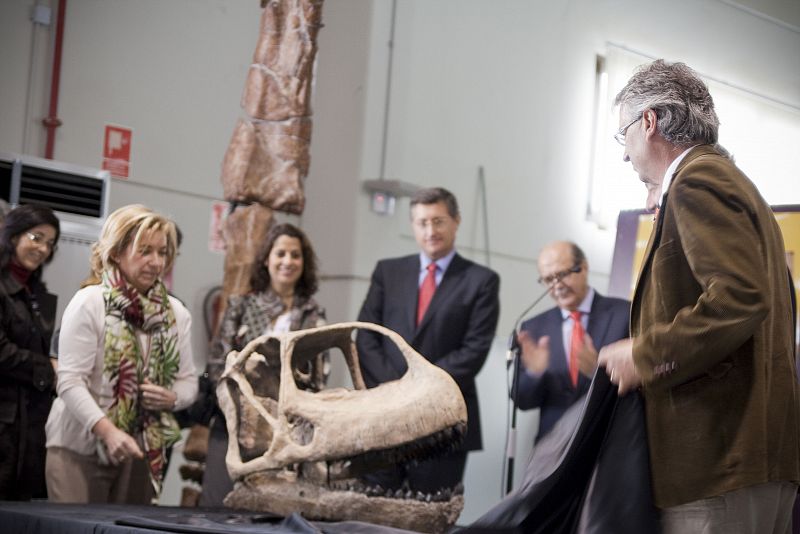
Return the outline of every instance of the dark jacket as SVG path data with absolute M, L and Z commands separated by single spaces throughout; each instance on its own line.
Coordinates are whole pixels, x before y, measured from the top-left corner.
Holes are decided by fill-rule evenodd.
M 554 425 L 567 409 L 588 391 L 591 379 L 579 373 L 577 388 L 572 385 L 564 349 L 562 329 L 563 318 L 559 308 L 555 307 L 522 323 L 521 330 L 526 331 L 535 341 L 546 334 L 550 339 L 550 365 L 541 377 L 534 377 L 525 372 L 524 368 L 520 366 L 518 390 L 516 397 L 519 408 L 524 410 L 536 408 L 540 408 L 540 421 L 536 439 L 537 443 Z M 628 337 L 630 303 L 625 300 L 604 296 L 595 292 L 588 321 L 588 331 L 598 351 L 604 346 Z
M 706 144 L 693 148 L 678 167 L 662 203 L 658 218 L 646 249 L 631 308 L 634 364 L 643 381 L 655 500 L 659 507 L 668 507 L 767 482 L 800 481 L 800 391 L 795 374 L 794 335 L 783 237 L 774 215 L 751 181 L 730 161 Z
M 48 355 L 53 328 L 56 296 L 48 293 L 43 283 L 34 281 L 30 292 L 7 272 L 0 273 L 0 434 L 5 434 L 5 439 L 0 435 L 0 498 L 29 498 L 43 492 L 44 476 L 44 427 L 54 395 L 55 374 Z M 26 494 L 29 488 L 21 488 L 18 484 L 23 477 L 33 484 L 33 495 Z
M 448 372 L 458 385 L 466 403 L 468 416 L 468 427 L 462 449 L 468 451 L 482 449 L 482 441 L 477 390 L 475 378 L 485 361 L 492 344 L 499 315 L 499 277 L 495 272 L 455 254 L 436 290 L 422 322 L 416 326 L 416 314 L 420 265 L 419 254 L 380 261 L 374 270 L 369 290 L 359 315 L 359 320 L 379 324 L 397 332 L 417 351 L 432 363 Z M 398 348 L 387 338 L 376 333 L 363 330 L 358 332 L 357 343 L 360 365 L 368 388 L 399 378 L 406 372 L 406 363 Z

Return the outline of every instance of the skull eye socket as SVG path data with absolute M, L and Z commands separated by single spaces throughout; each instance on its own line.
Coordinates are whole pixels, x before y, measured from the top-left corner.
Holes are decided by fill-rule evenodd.
M 245 363 L 243 373 L 246 380 L 252 388 L 253 396 L 260 406 L 275 419 L 278 413 L 277 401 L 280 384 L 280 358 L 272 345 L 279 347 L 279 343 L 269 340 L 258 348 L 259 352 L 252 353 Z M 242 460 L 247 461 L 257 458 L 266 452 L 272 444 L 274 434 L 272 426 L 260 414 L 257 407 L 244 396 L 238 387 L 229 388 L 236 410 L 239 423 L 237 436 Z
M 346 389 L 365 389 L 359 367 L 357 352 L 355 346 L 355 329 L 343 329 L 339 331 L 328 331 L 325 336 L 317 335 L 311 335 L 298 338 L 292 350 L 291 357 L 292 374 L 297 388 L 303 390 L 316 393 L 325 389 L 333 366 L 342 369 L 340 364 L 344 362 L 344 367 L 348 373 L 337 373 L 336 380 L 337 385 Z
M 291 439 L 299 445 L 308 445 L 313 440 L 314 432 L 314 425 L 309 421 L 303 417 L 295 414 L 287 414 L 287 421 L 291 428 L 290 433 Z

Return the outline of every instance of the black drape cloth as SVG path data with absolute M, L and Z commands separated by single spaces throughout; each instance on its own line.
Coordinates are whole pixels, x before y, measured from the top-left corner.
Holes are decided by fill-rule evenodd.
M 615 387 L 601 368 L 596 374 L 585 401 L 578 401 L 537 445 L 520 486 L 472 525 L 451 531 L 460 534 L 657 534 L 660 530 L 657 513 L 653 506 L 642 398 L 636 392 L 619 398 Z M 108 505 L 79 505 L 0 502 L 0 531 L 70 534 L 141 534 L 149 531 L 192 533 L 252 533 L 409 534 L 408 531 L 354 521 L 337 523 L 310 522 L 295 514 L 286 518 L 279 518 L 269 515 L 228 510 Z
M 115 505 L 89 505 L 50 503 L 44 501 L 22 502 L 0 502 L 0 533 L 69 534 L 145 534 L 158 532 L 169 533 L 216 534 L 416 534 L 409 531 L 354 521 L 331 523 L 306 520 L 298 514 L 293 514 L 285 518 L 253 512 L 241 512 L 219 508 L 186 508 L 151 506 Z
M 581 533 L 604 534 L 635 534 L 660 532 L 658 513 L 653 504 L 646 433 L 642 398 L 637 391 L 618 398 L 616 386 L 611 383 L 603 369 L 599 369 L 584 402 L 579 401 L 565 413 L 550 433 L 537 443 L 524 478 L 519 487 L 469 527 L 454 530 L 459 534 L 568 534 Z

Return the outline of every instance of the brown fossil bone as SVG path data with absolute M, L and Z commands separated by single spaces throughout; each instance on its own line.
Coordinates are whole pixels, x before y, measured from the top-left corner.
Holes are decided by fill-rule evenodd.
M 243 205 L 238 206 L 226 217 L 223 233 L 226 244 L 223 289 L 225 296 L 246 294 L 250 289 L 250 279 L 253 266 L 259 248 L 263 243 L 273 220 L 273 211 L 258 204 Z
M 322 0 L 273 0 L 265 3 L 262 13 L 260 35 L 248 73 L 241 104 L 246 116 L 238 121 L 223 161 L 222 178 L 225 199 L 244 203 L 255 202 L 273 210 L 301 214 L 304 208 L 303 179 L 307 176 L 310 162 L 309 151 L 311 136 L 311 98 L 313 83 L 313 69 L 317 48 L 317 35 L 321 26 Z
M 241 101 L 244 116 L 237 121 L 223 160 L 221 177 L 224 197 L 235 208 L 226 220 L 224 232 L 226 252 L 222 302 L 217 318 L 221 319 L 228 296 L 245 294 L 249 288 L 249 276 L 253 266 L 255 252 L 272 222 L 274 211 L 302 214 L 305 203 L 303 181 L 309 172 L 312 123 L 311 100 L 318 34 L 321 24 L 323 0 L 263 0 L 259 36 L 248 73 Z
M 229 441 L 226 463 L 236 487 L 225 499 L 226 506 L 286 515 L 298 511 L 308 518 L 332 521 L 359 520 L 425 532 L 444 532 L 454 524 L 463 507 L 463 494 L 449 489 L 430 496 L 399 490 L 392 492 L 364 485 L 357 477 L 378 466 L 413 459 L 423 459 L 453 447 L 466 429 L 466 405 L 453 378 L 418 354 L 395 332 L 371 323 L 350 322 L 276 335 L 261 336 L 248 344 L 242 351 L 229 353 L 217 394 L 227 422 Z M 366 390 L 361 374 L 353 338 L 355 329 L 369 329 L 387 336 L 398 346 L 409 367 L 401 378 Z M 340 349 L 349 367 L 354 389 L 336 388 L 313 391 L 303 389 L 298 370 L 323 350 Z M 263 380 L 270 371 L 281 376 L 277 393 Z

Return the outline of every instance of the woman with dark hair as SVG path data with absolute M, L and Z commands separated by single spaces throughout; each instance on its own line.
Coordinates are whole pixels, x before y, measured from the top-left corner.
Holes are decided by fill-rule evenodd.
M 233 296 L 229 298 L 219 333 L 212 346 L 208 361 L 207 372 L 214 390 L 225 367 L 225 357 L 232 350 L 240 350 L 253 339 L 265 334 L 287 332 L 325 325 L 324 312 L 313 298 L 318 286 L 316 257 L 307 236 L 298 228 L 290 224 L 277 224 L 271 228 L 255 260 L 250 280 L 251 292 L 243 296 Z M 233 488 L 225 463 L 225 456 L 228 446 L 228 435 L 224 417 L 218 408 L 212 418 L 200 506 L 221 506 L 224 498 Z M 327 354 L 321 354 L 304 369 L 295 371 L 295 378 L 301 388 L 315 391 L 323 388 L 329 372 Z M 275 390 L 266 393 L 277 400 L 278 374 L 267 385 Z
M 49 356 L 50 343 L 55 315 L 55 296 L 48 293 L 41 279 L 43 266 L 52 259 L 60 233 L 59 221 L 50 208 L 31 204 L 16 208 L 7 215 L 0 231 L 0 500 L 29 500 L 33 498 L 46 498 L 45 471 L 45 424 L 51 405 L 54 391 L 55 375 Z

